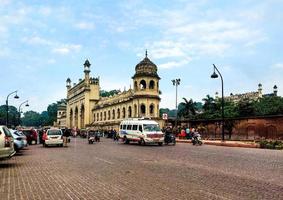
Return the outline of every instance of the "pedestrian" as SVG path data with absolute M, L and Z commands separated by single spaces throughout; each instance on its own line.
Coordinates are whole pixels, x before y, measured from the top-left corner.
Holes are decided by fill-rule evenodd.
M 63 146 L 66 147 L 67 147 L 68 140 L 70 136 L 70 130 L 66 128 L 64 132 L 63 133 Z
M 185 132 L 186 130 L 186 137 L 187 139 L 191 139 L 191 136 L 189 127 L 186 127 Z

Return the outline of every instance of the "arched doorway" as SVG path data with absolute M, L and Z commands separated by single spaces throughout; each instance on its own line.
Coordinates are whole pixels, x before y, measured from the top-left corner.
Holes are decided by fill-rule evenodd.
M 80 120 L 80 128 L 84 128 L 85 126 L 85 121 L 84 123 L 85 117 L 84 118 L 85 115 L 85 110 L 84 105 L 81 105 Z
M 78 109 L 76 106 L 75 110 L 74 121 L 74 125 L 77 129 L 78 127 Z
M 69 121 L 70 127 L 71 128 L 73 128 L 73 111 L 71 108 L 70 113 Z
M 141 112 L 141 114 L 143 117 L 146 113 L 146 107 L 143 103 L 140 108 Z
M 130 105 L 128 108 L 128 116 L 129 118 L 132 117 L 132 109 Z

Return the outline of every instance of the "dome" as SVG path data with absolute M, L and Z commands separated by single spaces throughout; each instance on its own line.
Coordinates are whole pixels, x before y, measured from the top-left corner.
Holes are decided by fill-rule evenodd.
M 137 77 L 138 76 L 149 76 L 156 77 L 160 79 L 157 73 L 157 67 L 147 56 L 147 52 L 146 50 L 145 58 L 136 65 L 135 70 L 135 74 L 133 78 Z

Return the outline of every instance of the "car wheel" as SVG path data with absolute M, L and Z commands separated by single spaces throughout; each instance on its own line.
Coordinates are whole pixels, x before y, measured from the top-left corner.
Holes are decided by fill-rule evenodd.
M 163 145 L 163 142 L 158 142 L 158 145 L 161 146 Z

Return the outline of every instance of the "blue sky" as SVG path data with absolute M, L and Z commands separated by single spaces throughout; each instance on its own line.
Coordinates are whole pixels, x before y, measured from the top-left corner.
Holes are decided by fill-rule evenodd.
M 283 25 L 283 0 L 241 0 L 235 1 L 217 0 L 203 0 L 195 1 L 175 0 L 149 1 L 134 0 L 128 1 L 102 0 L 90 1 L 63 0 L 59 1 L 5 0 L 0 0 L 0 104 L 5 104 L 6 95 L 17 89 L 20 99 L 9 98 L 9 104 L 18 107 L 21 102 L 29 99 L 30 107 L 23 110 L 33 110 L 41 112 L 46 109 L 47 105 L 66 97 L 65 81 L 69 76 L 74 83 L 83 77 L 83 64 L 86 58 L 91 62 L 91 76 L 100 76 L 101 81 L 100 86 L 105 90 L 129 88 L 132 81 L 135 66 L 144 56 L 145 49 L 148 49 L 149 58 L 158 66 L 158 72 L 161 78 L 160 87 L 162 94 L 161 107 L 175 108 L 175 90 L 170 80 L 181 77 L 181 84 L 179 88 L 179 102 L 183 96 L 199 101 L 209 93 L 213 97 L 216 91 L 221 92 L 221 81 L 209 78 L 213 71 L 212 64 L 216 65 L 223 75 L 225 95 L 247 92 L 257 90 L 258 83 L 262 83 L 264 93 L 271 93 L 273 86 L 277 84 L 279 96 L 283 94 Z

